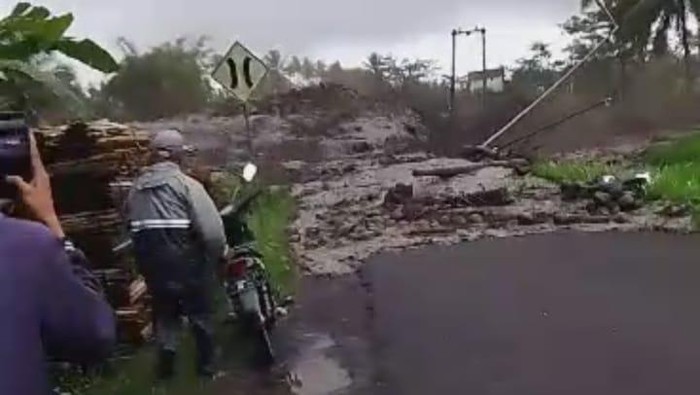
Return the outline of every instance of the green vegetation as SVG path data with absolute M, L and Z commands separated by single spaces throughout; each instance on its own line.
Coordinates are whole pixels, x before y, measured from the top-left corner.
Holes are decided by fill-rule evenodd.
M 182 39 L 160 45 L 144 53 L 139 53 L 134 44 L 123 39 L 119 42 L 124 49 L 125 55 L 120 71 L 99 89 L 95 89 L 90 93 L 99 114 L 112 118 L 123 119 L 151 120 L 196 112 L 203 110 L 212 94 L 206 75 L 214 62 L 212 52 L 207 46 L 207 39 L 201 38 L 194 42 Z
M 607 0 L 605 2 L 622 27 L 617 35 L 619 39 L 629 44 L 633 53 L 638 54 L 644 54 L 650 46 L 655 55 L 664 55 L 671 52 L 669 45 L 670 38 L 674 32 L 679 38 L 683 53 L 684 59 L 689 62 L 691 56 L 692 36 L 690 27 L 700 16 L 700 9 L 696 0 Z M 596 6 L 596 0 L 581 0 L 581 5 L 585 9 Z M 690 68 L 690 62 L 685 65 Z
M 648 190 L 648 196 L 653 199 L 663 199 L 678 203 L 683 203 L 690 204 L 694 206 L 700 204 L 700 163 L 694 162 L 666 166 L 658 168 L 654 175 L 654 179 Z
M 57 16 L 52 15 L 48 9 L 22 2 L 16 5 L 9 15 L 0 20 L 0 95 L 0 109 L 7 108 L 18 110 L 25 110 L 32 95 L 38 91 L 52 93 L 57 97 L 73 104 L 73 108 L 77 108 L 80 103 L 79 95 L 64 83 L 64 79 L 54 73 L 45 71 L 40 66 L 47 63 L 46 58 L 58 53 L 79 61 L 97 70 L 105 72 L 115 72 L 118 68 L 116 61 L 105 50 L 89 39 L 77 39 L 66 35 L 75 18 L 69 13 Z
M 700 132 L 685 136 L 668 140 L 650 147 L 641 156 L 639 166 L 644 167 L 651 171 L 652 177 L 652 182 L 647 189 L 647 197 L 651 200 L 663 200 L 677 204 L 683 204 L 691 207 L 694 215 L 695 222 L 700 224 Z M 603 163 L 591 161 L 566 161 L 562 162 L 542 161 L 535 164 L 533 174 L 537 176 L 558 183 L 571 182 L 588 182 L 606 174 L 619 175 L 621 168 Z
M 646 150 L 643 155 L 643 160 L 651 165 L 659 167 L 700 162 L 700 134 L 695 133 L 693 134 L 670 140 L 654 145 Z
M 250 225 L 257 238 L 258 244 L 274 283 L 281 291 L 289 293 L 293 291 L 294 281 L 294 269 L 292 257 L 290 251 L 289 239 L 287 229 L 294 216 L 295 206 L 294 200 L 287 190 L 279 190 L 268 192 L 260 197 L 254 210 L 249 220 Z
M 700 134 L 692 134 L 650 147 L 643 155 L 643 161 L 655 168 L 653 182 L 649 189 L 649 197 L 655 199 L 664 199 L 677 203 L 688 204 L 694 207 L 700 207 Z
M 579 182 L 589 182 L 606 175 L 614 175 L 619 173 L 620 168 L 615 166 L 590 160 L 579 160 L 575 161 L 540 161 L 534 164 L 532 172 L 536 176 L 556 183 Z

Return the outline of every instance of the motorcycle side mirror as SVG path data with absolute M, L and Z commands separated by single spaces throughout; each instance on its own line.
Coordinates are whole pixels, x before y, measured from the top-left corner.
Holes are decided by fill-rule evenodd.
M 247 182 L 251 182 L 255 177 L 257 173 L 257 166 L 252 163 L 249 163 L 244 166 L 242 177 Z

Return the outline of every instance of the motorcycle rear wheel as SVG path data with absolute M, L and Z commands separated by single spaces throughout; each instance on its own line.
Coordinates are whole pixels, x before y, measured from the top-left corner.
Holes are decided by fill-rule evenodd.
M 242 317 L 241 323 L 244 327 L 244 333 L 253 340 L 254 350 L 254 358 L 259 365 L 266 367 L 271 366 L 275 361 L 275 355 L 274 350 L 267 326 L 263 321 L 258 314 L 250 313 Z

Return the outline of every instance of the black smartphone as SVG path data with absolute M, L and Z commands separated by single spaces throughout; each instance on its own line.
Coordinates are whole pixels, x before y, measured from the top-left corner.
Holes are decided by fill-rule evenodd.
M 28 182 L 33 179 L 33 174 L 31 162 L 30 143 L 30 131 L 23 113 L 13 112 L 0 112 L 0 199 L 15 199 L 17 195 L 16 187 L 6 182 L 5 178 L 10 175 L 21 176 L 24 180 Z

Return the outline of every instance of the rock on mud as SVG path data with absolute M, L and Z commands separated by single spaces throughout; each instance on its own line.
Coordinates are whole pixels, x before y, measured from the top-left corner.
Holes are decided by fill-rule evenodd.
M 401 183 L 390 189 L 386 194 L 384 201 L 385 205 L 401 205 L 408 202 L 413 198 L 414 192 L 412 185 L 402 184 Z

